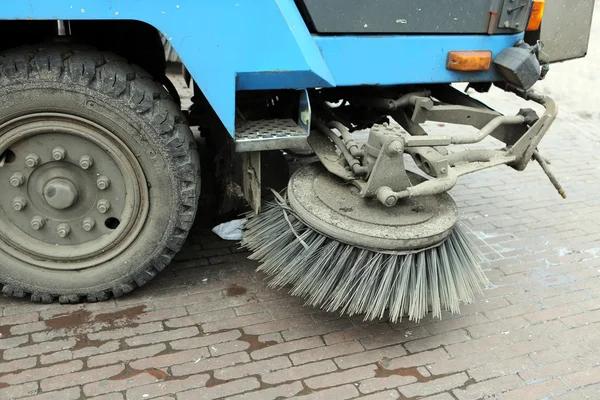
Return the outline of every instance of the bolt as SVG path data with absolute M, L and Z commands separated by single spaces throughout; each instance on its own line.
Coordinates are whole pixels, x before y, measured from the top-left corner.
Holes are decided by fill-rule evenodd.
M 27 203 L 27 202 L 24 198 L 20 197 L 15 197 L 13 200 L 12 204 L 13 208 L 17 211 L 21 211 L 22 210 L 26 207 Z
M 25 177 L 21 173 L 17 172 L 13 174 L 10 179 L 10 184 L 15 187 L 21 186 L 25 181 Z
M 40 156 L 34 153 L 31 153 L 27 155 L 25 159 L 25 163 L 27 167 L 32 168 L 36 167 L 40 162 Z
M 397 199 L 393 192 L 391 188 L 387 187 L 382 187 L 380 188 L 379 188 L 376 194 L 378 200 L 383 204 L 388 207 L 391 207 L 395 205 L 397 201 Z
M 82 223 L 82 227 L 85 231 L 89 232 L 90 231 L 94 228 L 95 224 L 95 220 L 93 218 L 89 217 L 88 217 L 84 219 Z
M 63 223 L 58 225 L 56 231 L 59 237 L 64 238 L 69 235 L 70 231 L 70 229 L 69 225 Z
M 509 21 L 505 21 L 504 23 L 504 27 L 507 28 L 511 27 L 510 26 L 510 22 Z
M 103 214 L 107 212 L 110 208 L 110 206 L 111 206 L 109 201 L 105 199 L 102 199 L 98 201 L 97 208 L 99 212 Z
M 89 169 L 93 164 L 93 159 L 89 155 L 85 155 L 80 158 L 79 163 L 80 167 L 85 170 Z
M 30 223 L 31 227 L 35 230 L 39 230 L 40 229 L 44 226 L 45 222 L 45 220 L 40 216 L 34 216 L 31 221 Z
M 62 147 L 60 146 L 56 146 L 52 151 L 52 156 L 54 160 L 59 161 L 65 158 L 66 154 L 66 150 Z
M 104 176 L 100 176 L 97 180 L 97 185 L 98 189 L 102 190 L 106 190 L 109 186 L 110 185 L 110 181 L 108 177 Z
M 395 156 L 401 154 L 403 151 L 403 145 L 400 141 L 394 140 L 396 141 L 391 142 L 388 147 L 388 154 L 391 156 Z

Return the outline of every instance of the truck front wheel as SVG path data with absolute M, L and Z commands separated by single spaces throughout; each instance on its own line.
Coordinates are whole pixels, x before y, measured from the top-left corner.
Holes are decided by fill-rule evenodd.
M 42 45 L 11 50 L 1 55 L 0 62 L 0 182 L 0 281 L 3 293 L 19 297 L 30 295 L 33 301 L 49 302 L 56 298 L 61 302 L 97 301 L 124 294 L 147 282 L 166 266 L 181 247 L 194 220 L 199 192 L 199 159 L 192 134 L 181 113 L 166 91 L 141 69 L 114 55 L 87 48 L 78 48 L 61 45 Z

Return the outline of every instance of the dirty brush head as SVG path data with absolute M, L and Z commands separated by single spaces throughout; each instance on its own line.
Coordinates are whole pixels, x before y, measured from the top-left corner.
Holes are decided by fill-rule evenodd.
M 291 294 L 305 298 L 307 305 L 315 306 L 331 312 L 336 311 L 350 315 L 365 314 L 365 320 L 383 318 L 389 309 L 389 320 L 396 322 L 406 315 L 411 320 L 420 320 L 431 311 L 434 317 L 440 318 L 443 309 L 457 314 L 461 302 L 470 303 L 487 280 L 479 265 L 479 257 L 473 244 L 460 226 L 456 225 L 451 234 L 440 245 L 415 252 L 400 254 L 386 254 L 349 245 L 325 236 L 310 228 L 297 218 L 284 198 L 265 204 L 262 212 L 256 216 L 249 215 L 242 244 L 252 251 L 250 258 L 261 262 L 258 269 L 271 277 L 270 286 L 279 287 L 291 285 Z

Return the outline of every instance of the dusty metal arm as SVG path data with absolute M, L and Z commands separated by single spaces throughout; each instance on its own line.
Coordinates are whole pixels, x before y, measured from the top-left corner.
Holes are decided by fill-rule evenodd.
M 390 188 L 386 186 L 380 188 L 377 192 L 377 197 L 379 201 L 388 206 L 394 206 L 399 199 L 411 197 L 434 195 L 445 192 L 453 188 L 456 184 L 458 176 L 456 172 L 452 169 L 450 169 L 445 177 L 428 180 L 414 186 L 410 186 L 402 191 L 394 191 Z
M 546 110 L 544 114 L 531 127 L 509 150 L 510 154 L 516 157 L 516 161 L 510 166 L 522 172 L 530 161 L 538 145 L 558 115 L 558 107 L 555 101 L 551 98 L 547 96 L 538 94 L 532 91 L 519 94 L 525 99 L 534 101 L 544 106 Z
M 451 144 L 467 144 L 478 143 L 484 139 L 497 129 L 500 125 L 517 125 L 525 123 L 525 118 L 520 115 L 515 116 L 499 116 L 495 118 L 491 121 L 483 128 L 477 133 L 472 135 L 467 135 L 455 136 L 451 137 Z
M 364 178 L 356 176 L 350 179 L 347 172 L 339 168 L 344 162 L 331 162 L 337 154 L 329 150 L 326 156 L 316 148 L 315 151 L 325 166 L 333 173 L 347 180 L 359 188 L 361 197 L 376 197 L 381 203 L 391 207 L 401 198 L 433 195 L 448 191 L 455 185 L 459 176 L 500 165 L 508 165 L 521 171 L 532 158 L 538 144 L 556 117 L 558 112 L 555 102 L 548 97 L 531 92 L 517 93 L 528 100 L 534 101 L 545 106 L 545 112 L 540 118 L 531 109 L 522 109 L 517 116 L 504 116 L 497 112 L 480 106 L 450 105 L 438 105 L 430 107 L 422 107 L 409 118 L 403 108 L 392 113 L 408 134 L 392 126 L 378 125 L 371 130 L 368 143 L 363 149 L 359 149 L 346 128 L 339 122 L 330 122 L 326 125 L 318 123 L 314 126 L 333 142 L 354 174 L 366 176 Z M 432 120 L 473 126 L 479 128 L 478 133 L 465 135 L 429 136 L 416 120 Z M 419 168 L 433 178 L 413 186 L 407 178 L 402 157 L 398 157 L 399 153 L 410 154 Z M 500 150 L 486 149 L 468 149 L 448 154 L 447 146 L 479 143 L 490 135 L 506 144 L 505 148 Z M 402 97 L 397 102 L 404 108 L 413 105 L 416 109 L 419 104 L 424 104 L 420 92 Z M 339 130 L 341 138 L 328 128 Z M 319 143 L 315 138 L 312 142 Z

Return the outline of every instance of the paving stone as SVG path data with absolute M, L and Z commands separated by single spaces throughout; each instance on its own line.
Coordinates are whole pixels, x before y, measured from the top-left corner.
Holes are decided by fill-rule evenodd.
M 449 355 L 444 349 L 440 348 L 435 350 L 425 351 L 420 353 L 408 355 L 396 358 L 391 360 L 387 363 L 386 368 L 392 370 L 400 368 L 407 368 L 417 366 L 422 366 L 445 360 L 449 358 Z
M 162 343 L 159 344 L 116 352 L 93 356 L 88 358 L 87 363 L 88 367 L 92 368 L 127 361 L 145 358 L 153 356 L 166 350 L 166 345 Z
M 406 351 L 402 345 L 396 345 L 368 351 L 351 355 L 334 358 L 336 363 L 341 369 L 346 369 L 371 363 L 374 363 L 405 355 Z
M 497 395 L 503 392 L 518 388 L 524 385 L 524 383 L 521 378 L 516 375 L 510 375 L 506 376 L 500 377 L 469 385 L 463 389 L 457 389 L 453 390 L 453 394 L 460 400 L 476 400 L 484 398 L 487 396 Z
M 260 361 L 255 361 L 217 370 L 213 373 L 215 378 L 227 381 L 252 375 L 264 375 L 277 370 L 291 367 L 291 363 L 288 357 L 281 356 Z
M 281 385 L 278 386 L 260 390 L 230 397 L 228 398 L 231 400 L 278 400 L 282 398 L 288 398 L 293 396 L 301 392 L 304 388 L 301 382 L 293 382 L 293 383 Z
M 186 390 L 203 387 L 209 380 L 210 376 L 206 374 L 202 374 L 200 375 L 192 375 L 184 379 L 178 380 L 171 380 L 164 382 L 160 382 L 131 388 L 126 391 L 126 395 L 127 399 L 141 399 L 152 398 L 184 391 Z
M 499 400 L 535 400 L 555 396 L 570 390 L 567 386 L 558 379 L 554 379 L 552 380 L 531 385 L 505 393 L 499 396 Z
M 308 338 L 272 345 L 260 350 L 253 351 L 251 354 L 252 359 L 261 360 L 283 354 L 292 353 L 304 350 L 318 348 L 324 345 L 323 340 L 319 337 L 310 337 Z
M 130 362 L 129 364 L 133 369 L 142 370 L 150 368 L 157 368 L 173 366 L 188 363 L 192 361 L 194 362 L 206 359 L 210 357 L 210 354 L 207 348 L 201 348 L 197 349 L 194 349 L 155 356 Z
M 13 348 L 10 348 L 4 351 L 3 356 L 4 360 L 11 360 L 30 356 L 34 356 L 61 350 L 70 349 L 76 345 L 76 340 L 72 337 L 71 339 L 61 340 L 30 345 Z
M 465 330 L 455 330 L 453 331 L 445 332 L 438 335 L 409 342 L 404 345 L 409 352 L 414 353 L 435 348 L 444 345 L 450 345 L 456 343 L 464 342 L 470 340 L 470 337 Z
M 215 386 L 190 390 L 178 393 L 176 398 L 179 400 L 195 400 L 200 399 L 207 400 L 225 397 L 260 388 L 260 383 L 256 378 L 252 377 L 223 383 Z
M 71 387 L 111 378 L 124 371 L 125 367 L 123 364 L 93 369 L 68 374 L 64 376 L 59 376 L 43 379 L 40 384 L 41 389 L 44 391 L 48 391 Z
M 78 400 L 81 396 L 81 389 L 78 387 L 75 387 L 57 391 L 40 394 L 34 396 L 23 398 L 25 400 Z
M 562 380 L 571 388 L 577 388 L 593 384 L 600 383 L 600 366 L 592 368 L 586 370 L 562 376 Z
M 233 330 L 226 332 L 194 337 L 193 338 L 181 339 L 170 342 L 170 345 L 173 349 L 178 350 L 194 349 L 195 348 L 204 347 L 216 344 L 230 341 L 235 340 L 241 337 L 242 333 L 238 330 Z
M 486 360 L 486 362 L 481 366 L 469 369 L 468 374 L 478 382 L 497 377 L 518 373 L 522 376 L 537 366 L 529 356 L 522 356 L 520 357 L 512 358 L 507 360 L 495 361 Z M 486 359 L 488 357 L 483 356 L 482 359 Z
M 196 374 L 202 372 L 220 369 L 240 364 L 249 362 L 250 358 L 248 354 L 244 352 L 237 353 L 229 354 L 218 357 L 212 357 L 204 359 L 199 359 L 195 361 L 188 363 L 175 365 L 170 368 L 173 376 L 184 376 L 192 374 Z
M 276 384 L 297 379 L 304 379 L 316 375 L 321 375 L 338 370 L 336 364 L 330 360 L 327 360 L 318 362 L 301 365 L 268 373 L 261 376 L 262 381 L 269 384 Z
M 399 388 L 400 393 L 406 397 L 426 396 L 450 390 L 466 383 L 470 378 L 464 373 L 460 373 L 458 374 L 438 378 L 427 382 L 420 382 L 405 386 Z
M 157 377 L 147 372 L 143 372 L 134 374 L 128 377 L 123 377 L 123 379 L 109 379 L 86 384 L 83 387 L 83 393 L 87 396 L 96 396 L 106 394 L 113 392 L 120 392 L 132 388 L 157 382 Z
M 358 382 L 365 379 L 374 377 L 376 368 L 373 364 L 368 366 L 358 367 L 340 372 L 336 372 L 320 376 L 307 379 L 304 381 L 307 386 L 312 389 L 319 389 L 341 385 L 347 383 Z
M 535 368 L 529 368 L 520 372 L 519 375 L 526 381 L 539 381 L 545 379 L 567 375 L 584 369 L 582 363 L 575 359 L 565 360 L 555 363 Z
M 317 361 L 344 355 L 360 352 L 364 350 L 363 346 L 358 342 L 354 341 L 355 342 L 348 342 L 340 343 L 326 347 L 303 351 L 291 354 L 290 358 L 295 365 L 298 365 L 315 361 Z
M 5 399 L 13 399 L 20 398 L 33 395 L 37 393 L 39 387 L 37 382 L 29 382 L 24 384 L 16 385 L 12 385 L 0 388 L 0 398 Z
M 0 377 L 0 383 L 12 385 L 18 384 L 31 381 L 37 381 L 46 378 L 59 375 L 67 375 L 82 369 L 84 364 L 81 360 L 74 361 L 62 364 L 57 364 L 50 367 L 33 368 L 29 368 L 22 371 L 4 375 Z

